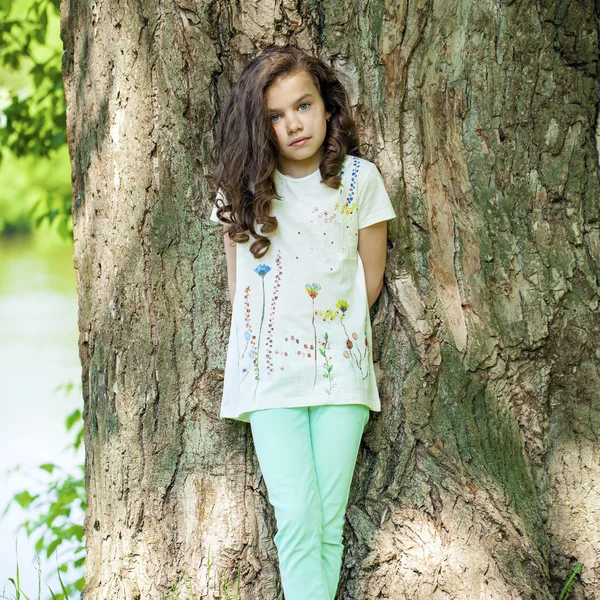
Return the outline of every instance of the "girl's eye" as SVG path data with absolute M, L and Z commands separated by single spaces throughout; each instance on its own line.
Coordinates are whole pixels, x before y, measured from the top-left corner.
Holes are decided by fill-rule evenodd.
M 310 106 L 310 103 L 306 102 L 304 102 L 299 105 L 300 106 Z M 271 122 L 277 122 L 273 120 L 273 118 L 279 116 L 275 114 L 273 116 L 272 114 L 270 118 Z M 304 110 L 303 112 L 305 112 Z

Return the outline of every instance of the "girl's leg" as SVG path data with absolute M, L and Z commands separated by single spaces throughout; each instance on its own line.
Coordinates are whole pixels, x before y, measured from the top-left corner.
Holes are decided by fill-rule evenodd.
M 278 551 L 280 575 L 286 600 L 331 600 L 321 556 L 322 515 L 312 452 L 308 407 L 294 407 L 257 410 L 250 413 L 251 430 L 257 455 L 268 493 L 269 502 L 273 505 L 278 528 L 274 541 Z
M 330 600 L 334 599 L 339 579 L 343 550 L 343 527 L 352 479 L 363 432 L 370 416 L 370 409 L 366 405 L 358 404 L 346 405 L 322 405 L 309 407 L 310 426 L 318 489 L 321 498 L 323 519 L 322 546 L 322 554 Z

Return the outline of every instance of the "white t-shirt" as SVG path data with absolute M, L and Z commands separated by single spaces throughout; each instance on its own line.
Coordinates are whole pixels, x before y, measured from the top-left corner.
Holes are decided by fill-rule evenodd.
M 236 245 L 236 288 L 226 361 L 220 416 L 249 422 L 249 412 L 258 409 L 336 404 L 364 404 L 374 411 L 381 410 L 371 351 L 371 328 L 364 270 L 358 250 L 358 230 L 381 221 L 393 219 L 396 215 L 376 164 L 361 158 L 346 154 L 342 175 L 342 184 L 337 191 L 322 184 L 319 170 L 300 178 L 292 178 L 275 171 L 274 178 L 276 189 L 283 199 L 272 199 L 270 213 L 278 218 L 277 232 L 269 235 L 271 244 L 266 254 L 257 261 L 248 249 L 255 239 Z M 210 220 L 218 222 L 214 205 Z

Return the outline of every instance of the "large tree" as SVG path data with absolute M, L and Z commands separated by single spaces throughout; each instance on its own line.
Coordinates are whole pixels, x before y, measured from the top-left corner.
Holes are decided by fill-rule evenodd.
M 383 408 L 367 426 L 351 492 L 339 598 L 553 599 L 576 561 L 584 563 L 576 598 L 600 598 L 600 349 L 600 271 L 598 123 L 599 91 L 598 4 L 591 0 L 406 1 L 192 2 L 160 3 L 63 0 L 61 22 L 69 147 L 73 173 L 73 213 L 85 424 L 87 509 L 86 599 L 150 599 L 185 596 L 183 581 L 189 575 L 196 598 L 225 598 L 223 575 L 240 583 L 240 598 L 270 600 L 282 597 L 273 538 L 276 525 L 247 424 L 218 419 L 230 315 L 223 247 L 217 226 L 208 221 L 212 200 L 206 179 L 216 122 L 227 94 L 245 63 L 268 44 L 294 43 L 329 60 L 345 76 L 361 132 L 385 178 L 399 217 L 390 223 L 386 286 L 373 309 L 374 349 Z

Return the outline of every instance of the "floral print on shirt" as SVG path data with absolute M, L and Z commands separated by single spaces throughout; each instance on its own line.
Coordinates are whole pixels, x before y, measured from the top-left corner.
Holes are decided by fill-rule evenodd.
M 359 161 L 353 155 L 351 169 L 352 167 L 351 180 L 347 196 L 344 193 L 344 187 L 342 183 L 340 186 L 340 200 L 334 205 L 334 210 L 341 210 L 341 213 L 347 215 L 351 215 L 355 210 L 357 206 L 355 198 L 355 192 L 358 172 L 360 167 Z M 341 175 L 343 176 L 346 165 L 345 163 L 341 171 Z
M 353 364 L 358 368 L 363 380 L 367 378 L 370 371 L 368 367 L 368 353 L 369 349 L 368 342 L 368 337 L 365 328 L 364 335 L 364 349 L 360 349 L 358 341 L 359 336 L 357 332 L 353 332 L 349 334 L 344 322 L 344 318 L 346 313 L 350 307 L 348 302 L 344 299 L 338 299 L 335 309 L 329 308 L 324 311 L 315 311 L 315 314 L 321 317 L 323 321 L 339 322 L 343 329 L 345 338 L 345 348 L 342 355 L 347 359 L 351 359 Z
M 289 334 L 278 338 L 280 346 L 273 350 L 273 338 L 275 333 L 274 318 L 282 280 L 281 250 L 278 250 L 275 260 L 275 269 L 272 264 L 260 263 L 253 270 L 261 279 L 260 319 L 257 333 L 252 331 L 251 322 L 251 309 L 249 300 L 250 284 L 245 288 L 244 303 L 246 329 L 244 333 L 245 346 L 241 354 L 238 352 L 240 370 L 243 375 L 242 380 L 246 377 L 248 371 L 240 362 L 246 356 L 252 359 L 257 388 L 261 377 L 259 359 L 264 351 L 267 375 L 274 374 L 273 354 L 285 361 L 289 357 L 296 357 L 292 360 L 308 359 L 314 364 L 313 373 L 312 391 L 316 385 L 320 361 L 322 370 L 320 375 L 327 381 L 325 390 L 329 395 L 336 386 L 335 369 L 336 356 L 339 360 L 349 360 L 353 370 L 364 381 L 369 375 L 369 348 L 366 326 L 364 332 L 364 344 L 360 342 L 358 332 L 349 332 L 343 320 L 350 306 L 347 300 L 340 298 L 334 307 L 322 309 L 317 308 L 320 283 L 306 283 L 304 287 L 311 304 L 311 319 L 312 339 L 303 342 L 297 335 Z M 341 175 L 348 165 L 352 170 L 347 192 L 343 181 L 340 186 L 340 198 L 332 209 L 320 209 L 316 206 L 312 212 L 326 224 L 336 224 L 338 217 L 353 215 L 357 207 L 355 195 L 357 176 L 360 164 L 356 157 L 350 157 L 352 161 L 343 163 Z M 330 327 L 321 331 L 314 317 L 320 317 L 323 323 L 338 323 L 341 335 L 334 335 Z M 267 297 L 267 288 L 271 290 L 270 297 L 270 310 L 266 327 L 266 339 L 262 340 L 265 324 Z M 282 363 L 280 370 L 285 369 Z

